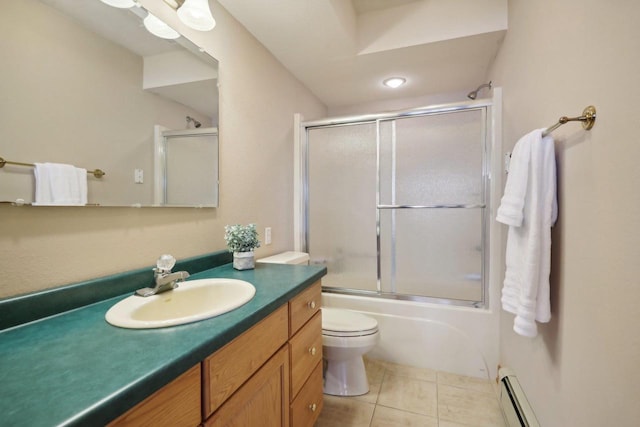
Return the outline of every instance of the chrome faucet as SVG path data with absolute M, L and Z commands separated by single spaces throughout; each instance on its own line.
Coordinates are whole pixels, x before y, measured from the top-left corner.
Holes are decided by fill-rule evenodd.
M 135 293 L 135 295 L 146 297 L 154 295 L 174 289 L 178 287 L 178 282 L 183 281 L 191 275 L 187 271 L 171 272 L 171 271 L 176 261 L 174 257 L 170 255 L 162 255 L 157 261 L 157 267 L 153 269 L 155 284 L 154 288 L 146 288 L 138 289 Z

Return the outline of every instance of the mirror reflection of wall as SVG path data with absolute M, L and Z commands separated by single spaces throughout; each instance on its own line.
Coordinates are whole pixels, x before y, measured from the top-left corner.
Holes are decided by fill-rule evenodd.
M 9 161 L 66 163 L 89 169 L 101 168 L 106 174 L 102 179 L 88 175 L 88 203 L 103 206 L 154 206 L 154 125 L 160 125 L 169 129 L 186 129 L 188 116 L 201 123 L 203 128 L 218 126 L 217 63 L 183 38 L 173 41 L 161 40 L 149 34 L 141 25 L 140 17 L 128 10 L 109 7 L 98 0 L 21 0 L 3 5 L 0 24 L 7 34 L 0 42 L 0 54 L 4 61 L 0 90 L 0 156 Z M 26 203 L 33 201 L 35 184 L 32 168 L 7 164 L 0 171 L 0 201 L 12 202 L 22 198 Z M 112 41 L 98 34 L 115 29 L 121 40 Z M 209 199 L 200 202 L 192 197 L 186 197 L 192 206 L 212 206 Z M 181 191 L 194 194 L 211 194 L 210 189 L 187 188 Z M 122 38 L 135 44 L 135 52 L 121 46 Z M 213 165 L 217 175 L 217 147 L 214 156 L 208 164 Z M 141 170 L 144 178 L 140 184 L 135 172 Z M 102 28 L 87 27 L 98 23 Z M 147 12 L 135 7 L 138 14 Z M 155 43 L 149 48 L 145 41 Z M 183 45 L 193 49 L 190 53 Z M 195 180 L 196 187 L 202 180 Z
M 169 131 L 157 125 L 156 130 L 154 180 L 155 185 L 154 198 L 154 205 L 169 206 L 183 206 L 214 207 L 218 206 L 218 163 L 211 160 L 218 157 L 218 129 L 214 127 L 208 128 L 201 127 L 190 129 Z

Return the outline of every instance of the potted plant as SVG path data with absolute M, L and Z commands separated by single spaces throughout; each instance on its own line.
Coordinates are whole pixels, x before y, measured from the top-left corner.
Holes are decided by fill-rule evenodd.
M 225 225 L 225 239 L 229 252 L 233 252 L 234 256 L 233 267 L 238 270 L 254 269 L 255 265 L 254 249 L 260 247 L 260 243 L 255 224 L 241 225 L 238 224 L 234 225 Z

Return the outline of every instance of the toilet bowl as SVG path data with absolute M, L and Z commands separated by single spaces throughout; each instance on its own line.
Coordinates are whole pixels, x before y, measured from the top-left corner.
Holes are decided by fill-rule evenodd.
M 339 396 L 353 396 L 366 394 L 369 390 L 369 386 L 362 356 L 372 349 L 378 341 L 379 336 L 377 320 L 362 314 L 347 310 L 331 308 L 322 308 L 322 329 L 324 369 L 324 393 Z M 309 254 L 290 251 L 256 260 L 257 263 L 295 264 L 309 264 Z
M 324 383 L 324 394 L 340 396 L 353 396 L 366 394 L 369 390 L 369 386 L 362 356 L 372 349 L 378 341 L 379 335 L 377 321 L 369 316 L 347 310 L 322 307 L 322 324 L 323 356 L 325 360 Z

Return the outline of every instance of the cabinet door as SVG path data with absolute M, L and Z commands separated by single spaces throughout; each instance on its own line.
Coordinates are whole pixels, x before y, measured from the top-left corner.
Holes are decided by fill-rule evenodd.
M 204 418 L 208 417 L 224 403 L 235 391 L 287 341 L 287 332 L 288 310 L 286 304 L 279 309 L 206 359 L 203 364 L 204 380 L 203 388 L 204 394 L 203 404 Z
M 288 347 L 285 345 L 261 368 L 230 398 L 204 423 L 205 427 L 289 427 L 289 363 Z
M 199 425 L 201 420 L 201 376 L 200 363 L 109 424 L 109 427 L 141 426 L 168 427 L 194 427 Z

